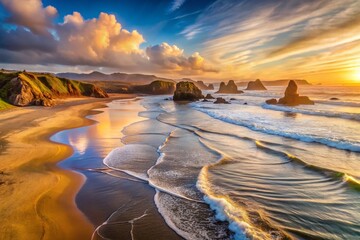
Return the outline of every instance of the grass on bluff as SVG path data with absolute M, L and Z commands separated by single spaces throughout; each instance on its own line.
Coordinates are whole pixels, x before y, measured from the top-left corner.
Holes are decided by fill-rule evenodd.
M 86 95 L 86 93 L 90 93 L 93 87 L 92 84 L 85 83 L 64 78 L 60 78 L 50 74 L 34 73 L 22 72 L 10 73 L 0 72 L 0 98 L 6 99 L 7 94 L 9 85 L 11 79 L 18 77 L 24 81 L 28 83 L 35 92 L 46 94 L 50 96 L 55 94 L 58 95 L 66 95 L 70 94 L 69 92 L 68 85 L 71 85 L 72 89 L 76 90 L 80 93 Z
M 13 105 L 9 104 L 8 103 L 4 101 L 0 98 L 0 111 L 3 110 L 9 109 L 15 107 Z

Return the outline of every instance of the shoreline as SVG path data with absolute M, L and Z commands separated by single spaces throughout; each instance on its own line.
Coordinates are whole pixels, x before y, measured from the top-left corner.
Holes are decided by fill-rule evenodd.
M 128 99 L 136 97 L 136 95 L 123 94 L 121 95 L 114 95 L 106 99 L 81 98 L 75 100 L 69 99 L 52 108 L 36 107 L 30 107 L 12 110 L 0 113 L 0 131 L 1 135 L 0 162 L 0 192 L 1 196 L 0 215 L 3 221 L 0 227 L 0 235 L 5 239 L 90 239 L 94 227 L 82 212 L 76 207 L 75 198 L 77 193 L 85 182 L 84 176 L 79 173 L 61 168 L 56 164 L 72 155 L 73 151 L 72 147 L 50 140 L 51 136 L 61 131 L 90 125 L 95 122 L 85 117 L 97 113 L 95 109 L 103 107 L 105 103 L 118 99 Z

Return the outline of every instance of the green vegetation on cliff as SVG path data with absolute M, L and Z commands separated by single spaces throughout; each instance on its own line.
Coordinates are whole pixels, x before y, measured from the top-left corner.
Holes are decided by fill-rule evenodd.
M 4 101 L 0 98 L 0 110 L 3 110 L 8 109 L 13 107 L 13 105 L 9 104 L 8 103 Z
M 50 106 L 54 104 L 53 99 L 58 98 L 81 96 L 87 96 L 103 98 L 108 97 L 105 91 L 98 87 L 92 84 L 57 77 L 51 74 L 42 73 L 14 72 L 0 72 L 0 98 L 4 101 L 13 105 L 21 106 L 34 105 Z
M 155 94 L 153 95 L 162 94 L 173 94 L 175 90 L 175 84 L 176 83 L 158 80 L 156 81 L 154 81 L 147 85 L 140 85 L 134 86 L 131 88 L 134 92 L 138 92 L 148 94 Z

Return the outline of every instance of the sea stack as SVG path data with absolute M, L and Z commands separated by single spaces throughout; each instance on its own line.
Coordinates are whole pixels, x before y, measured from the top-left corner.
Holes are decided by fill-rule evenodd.
M 227 85 L 223 82 L 221 82 L 219 89 L 216 93 L 226 93 L 230 94 L 243 93 L 243 91 L 237 89 L 237 86 L 233 80 L 230 80 Z
M 201 91 L 194 83 L 186 81 L 183 81 L 176 84 L 176 89 L 173 96 L 173 100 L 176 101 L 196 101 L 202 98 L 203 98 L 202 92 Z
M 205 97 L 205 99 L 215 99 L 211 94 L 207 94 Z
M 298 88 L 297 85 L 294 80 L 290 80 L 290 81 L 285 91 L 285 96 L 277 101 L 277 104 L 288 105 L 286 106 L 306 105 L 312 105 L 315 103 L 311 100 L 306 96 L 299 96 L 298 92 L 297 91 Z M 276 104 L 273 98 L 269 100 L 267 100 L 266 103 L 271 104 Z
M 256 79 L 255 81 L 250 81 L 248 84 L 246 89 L 244 90 L 267 90 L 265 86 L 263 84 L 260 79 Z
M 230 104 L 230 102 L 226 101 L 224 98 L 220 97 L 218 97 L 214 103 L 215 104 Z

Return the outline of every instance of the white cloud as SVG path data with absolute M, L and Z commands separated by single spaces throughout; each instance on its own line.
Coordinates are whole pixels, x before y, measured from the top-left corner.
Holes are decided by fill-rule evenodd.
M 270 70 L 276 64 L 287 66 L 288 59 L 300 54 L 318 54 L 320 50 L 324 50 L 357 40 L 360 36 L 360 1 L 354 0 L 319 0 L 285 1 L 279 0 L 258 2 L 254 1 L 247 1 L 217 0 L 202 12 L 193 24 L 188 26 L 182 31 L 182 35 L 188 39 L 192 39 L 196 41 L 201 41 L 200 45 L 203 57 L 212 61 L 221 68 L 223 73 L 236 78 L 246 78 L 261 77 L 261 71 Z M 280 63 L 275 61 L 286 61 Z
M 206 72 L 217 72 L 217 70 L 212 67 L 207 65 L 203 57 L 197 52 L 196 52 L 189 57 L 184 56 L 184 50 L 179 48 L 175 45 L 170 45 L 164 42 L 164 43 L 146 48 L 146 54 L 149 58 L 150 62 L 154 63 L 162 68 L 185 73 L 190 73 L 199 72 L 197 73 Z
M 185 2 L 187 0 L 173 0 L 173 1 L 169 10 L 171 12 L 175 11 L 181 7 Z
M 75 12 L 71 15 L 64 16 L 64 22 L 56 27 L 56 31 L 59 39 L 58 52 L 62 58 L 78 64 L 89 64 L 94 65 L 98 64 L 115 65 L 127 65 L 125 57 L 127 54 L 130 58 L 135 56 L 141 58 L 142 52 L 139 46 L 145 41 L 143 36 L 135 30 L 130 32 L 127 30 L 122 28 L 121 24 L 117 21 L 114 15 L 104 13 L 100 13 L 99 17 L 94 19 L 84 20 L 80 13 Z
M 57 10 L 52 6 L 48 6 L 44 8 L 41 0 L 0 0 L 0 1 L 10 14 L 10 17 L 8 18 L 8 22 L 16 24 L 25 27 L 29 29 L 33 32 L 37 34 L 48 34 L 47 30 L 52 27 L 52 22 L 53 18 L 57 15 Z
M 174 45 L 165 43 L 142 49 L 141 44 L 145 42 L 143 35 L 136 30 L 130 31 L 124 29 L 113 14 L 101 13 L 97 18 L 85 19 L 78 11 L 65 16 L 62 23 L 54 24 L 52 19 L 58 11 L 54 8 L 49 6 L 44 8 L 40 0 L 29 0 L 34 5 L 25 4 L 23 0 L 0 0 L 8 10 L 11 15 L 11 22 L 18 27 L 11 30 L 0 29 L 1 38 L 0 47 L 1 61 L 5 63 L 42 64 L 56 64 L 74 66 L 88 66 L 114 68 L 127 71 L 143 71 L 174 72 L 182 74 L 196 74 L 210 71 L 214 71 L 200 54 L 196 52 L 189 57 L 185 57 L 184 50 Z M 33 17 L 39 15 L 39 19 Z

